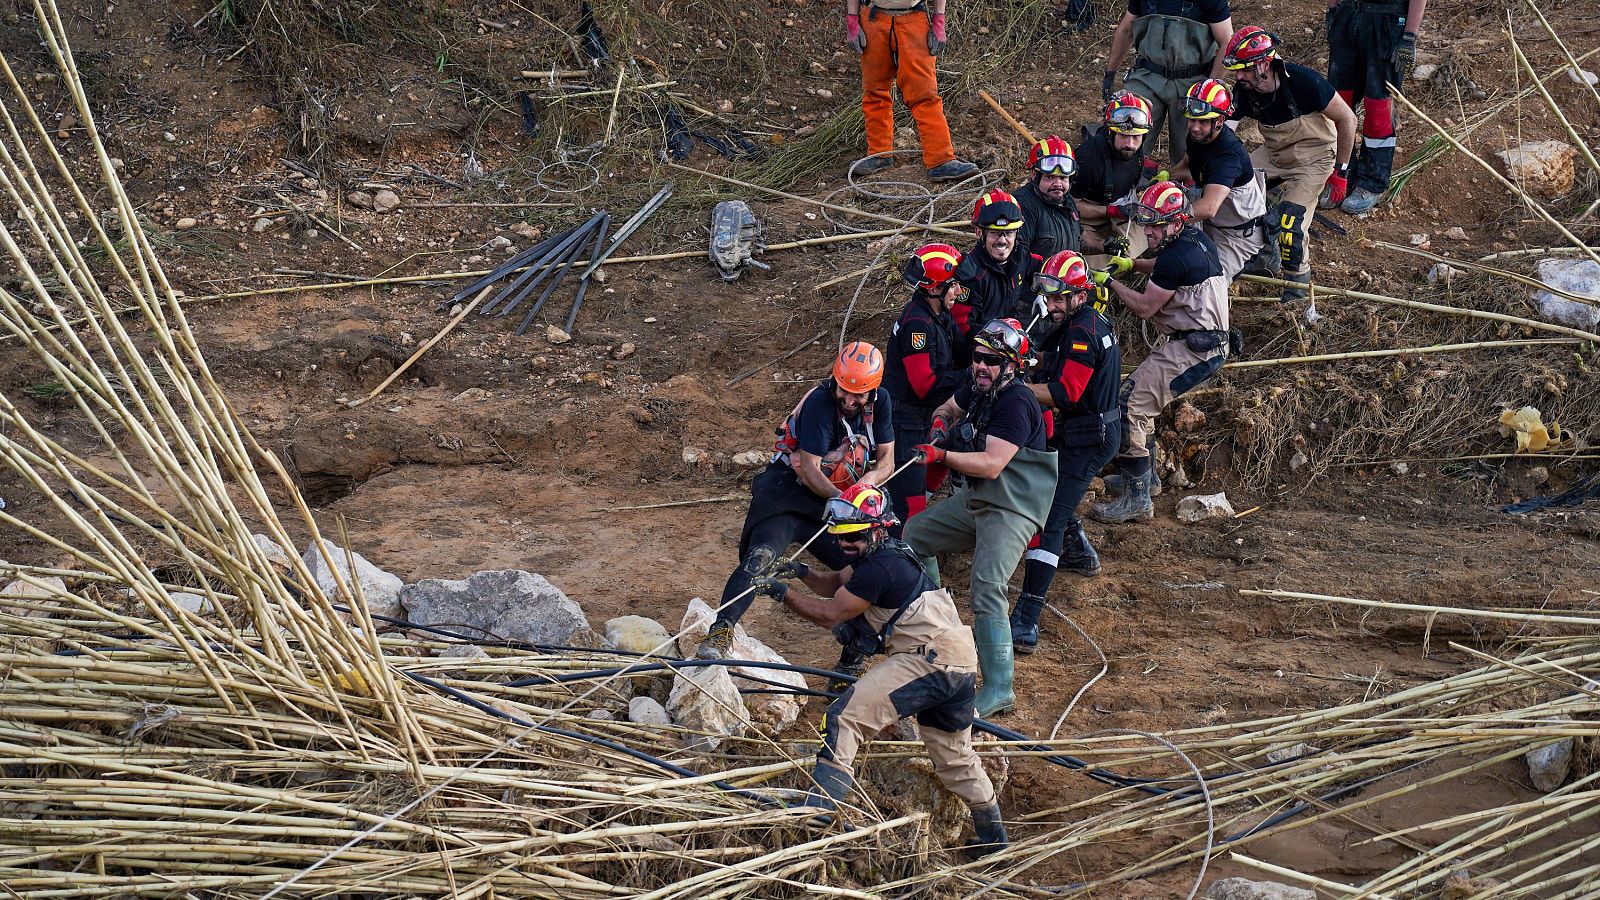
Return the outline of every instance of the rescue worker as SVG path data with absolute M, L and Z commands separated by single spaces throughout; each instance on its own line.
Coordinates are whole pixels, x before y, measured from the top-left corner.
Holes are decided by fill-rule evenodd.
M 929 441 L 916 449 L 928 465 L 941 464 L 966 478 L 952 496 L 906 523 L 905 540 L 922 558 L 930 574 L 938 577 L 938 555 L 972 549 L 970 600 L 982 685 L 975 704 L 983 717 L 1008 710 L 1016 703 L 1012 685 L 1013 651 L 1008 614 L 1008 586 L 1031 538 L 1044 526 L 1056 481 L 1056 455 L 1048 451 L 1043 411 L 1022 377 L 1030 354 L 1030 340 L 1015 318 L 990 321 L 977 335 L 968 380 L 935 413 Z
M 1396 138 L 1389 85 L 1401 85 L 1415 61 L 1416 44 L 1427 0 L 1329 0 L 1325 23 L 1330 51 L 1328 78 L 1344 103 L 1353 110 L 1359 104 L 1365 108 L 1361 126 L 1362 146 L 1354 165 L 1354 189 L 1341 201 L 1330 193 L 1321 198 L 1326 209 L 1337 205 L 1347 213 L 1360 214 L 1372 210 L 1389 187 L 1396 145 Z
M 1118 397 L 1121 377 L 1121 353 L 1111 321 L 1088 302 L 1096 290 L 1083 257 L 1067 250 L 1050 258 L 1035 279 L 1035 290 L 1045 298 L 1052 327 L 1041 348 L 1039 364 L 1029 386 L 1036 400 L 1056 416 L 1050 443 L 1056 454 L 1058 473 L 1053 499 L 1037 546 L 1026 551 L 1023 584 L 1010 620 L 1013 647 L 1017 653 L 1033 653 L 1039 640 L 1039 620 L 1048 590 L 1059 568 L 1084 577 L 1097 575 L 1101 569 L 1099 557 L 1084 531 L 1076 511 L 1094 477 L 1113 459 L 1120 445 L 1122 412 Z
M 1076 149 L 1077 173 L 1072 182 L 1071 189 L 1085 227 L 1098 230 L 1102 239 L 1110 234 L 1110 228 L 1127 222 L 1126 207 L 1131 207 L 1139 180 L 1157 168 L 1146 153 L 1152 122 L 1150 104 L 1143 98 L 1129 91 L 1120 91 L 1107 102 L 1098 127 L 1086 130 L 1085 138 Z
M 888 656 L 868 671 L 829 706 L 823 725 L 823 738 L 812 776 L 816 786 L 804 804 L 832 812 L 846 799 L 853 784 L 853 763 L 861 747 L 898 719 L 914 715 L 940 783 L 969 805 L 977 837 L 966 846 L 968 858 L 977 858 L 1008 846 L 996 792 L 972 746 L 976 656 L 971 629 L 961 623 L 953 598 L 926 575 L 911 549 L 888 535 L 896 521 L 889 498 L 872 485 L 858 484 L 828 503 L 828 530 L 840 547 L 846 564 L 836 571 L 821 571 L 796 561 L 757 581 L 756 592 L 773 597 L 798 616 L 823 627 L 836 628 L 844 622 L 864 621 L 861 652 Z M 797 578 L 820 597 L 804 596 L 779 580 Z M 829 822 L 832 816 L 820 816 L 812 821 Z
M 949 311 L 966 290 L 952 276 L 963 255 L 949 244 L 933 243 L 919 248 L 907 262 L 902 276 L 914 293 L 890 332 L 884 387 L 893 399 L 895 467 L 899 472 L 886 486 L 901 524 L 926 508 L 926 467 L 917 462 L 900 469 L 916 456 L 914 447 L 927 441 L 934 410 L 944 403 L 967 376 L 966 370 L 955 365 L 953 353 L 958 337 Z M 892 536 L 899 537 L 899 524 L 891 530 Z
M 863 86 L 862 102 L 868 155 L 851 165 L 852 173 L 866 175 L 892 165 L 894 129 L 892 87 L 898 84 L 902 100 L 911 112 L 918 131 L 923 163 L 930 178 L 936 181 L 960 180 L 978 172 L 977 165 L 956 158 L 938 87 L 934 63 L 947 42 L 945 0 L 847 0 L 844 19 L 846 43 L 860 55 Z
M 1033 277 L 1044 260 L 1018 248 L 1017 236 L 1024 223 L 1024 213 L 1016 198 L 1005 190 L 995 189 L 982 194 L 975 203 L 971 219 L 977 242 L 957 266 L 955 277 L 968 291 L 966 302 L 955 307 L 952 314 L 962 339 L 956 348 L 955 359 L 958 366 L 965 368 L 970 360 L 976 331 L 992 320 L 1017 316 L 1032 298 L 1028 293 Z
M 1227 285 L 1214 243 L 1194 224 L 1187 195 L 1177 183 L 1160 181 L 1146 189 L 1133 213 L 1155 255 L 1153 259 L 1114 260 L 1117 274 L 1133 269 L 1150 274 L 1143 289 L 1135 289 L 1111 278 L 1106 271 L 1095 272 L 1093 280 L 1108 287 L 1127 309 L 1155 326 L 1161 336 L 1149 354 L 1135 369 L 1122 388 L 1125 433 L 1119 458 L 1124 491 L 1115 501 L 1096 504 L 1089 514 L 1098 521 L 1116 524 L 1153 518 L 1151 487 L 1157 476 L 1152 464 L 1155 419 L 1170 402 L 1218 373 L 1229 350 Z
M 1084 232 L 1077 203 L 1070 190 L 1077 167 L 1073 149 L 1066 140 L 1051 134 L 1037 142 L 1030 150 L 1028 164 L 1034 176 L 1014 194 L 1022 210 L 1022 224 L 1016 239 L 1016 254 L 1029 254 L 1043 260 L 1063 250 L 1084 251 L 1086 241 L 1095 252 L 1103 249 L 1100 236 Z
M 1264 143 L 1251 154 L 1256 167 L 1264 170 L 1276 215 L 1268 219 L 1278 248 L 1282 279 L 1303 284 L 1310 283 L 1309 227 L 1326 184 L 1331 197 L 1345 193 L 1356 128 L 1355 114 L 1327 80 L 1313 70 L 1279 58 L 1277 37 L 1257 27 L 1247 26 L 1234 35 L 1223 56 L 1223 65 L 1236 76 L 1236 116 L 1257 119 Z M 1288 287 L 1281 293 L 1284 303 L 1307 298 L 1306 288 Z
M 884 374 L 884 355 L 869 343 L 857 341 L 847 344 L 836 357 L 831 376 L 807 392 L 779 429 L 773 459 L 751 482 L 752 499 L 740 534 L 739 553 L 741 563 L 726 580 L 717 617 L 695 654 L 702 659 L 722 659 L 733 645 L 733 628 L 752 603 L 751 579 L 764 574 L 788 546 L 808 540 L 825 526 L 824 503 L 859 481 L 876 483 L 888 480 L 894 456 L 893 405 L 887 391 L 879 390 Z M 814 541 L 808 549 L 820 560 L 837 568 L 844 563 L 837 547 L 826 537 Z
M 1153 128 L 1158 134 L 1165 121 L 1169 137 L 1169 158 L 1175 163 L 1185 155 L 1186 130 L 1178 113 L 1191 86 L 1205 77 L 1220 77 L 1220 51 L 1232 36 L 1232 23 L 1228 0 L 1128 0 L 1128 8 L 1116 27 L 1102 82 L 1102 100 L 1109 101 L 1113 96 L 1116 72 L 1132 46 L 1137 57 L 1125 76 L 1122 86 L 1149 101 Z
M 1189 139 L 1187 154 L 1174 170 L 1176 180 L 1193 180 L 1202 193 L 1192 203 L 1192 214 L 1215 245 L 1226 278 L 1231 282 L 1266 245 L 1263 220 L 1266 214 L 1265 184 L 1241 139 L 1225 124 L 1235 105 L 1230 91 L 1219 80 L 1207 79 L 1191 88 L 1184 107 Z

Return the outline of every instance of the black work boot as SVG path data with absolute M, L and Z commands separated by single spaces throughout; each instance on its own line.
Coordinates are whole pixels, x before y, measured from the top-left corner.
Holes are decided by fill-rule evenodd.
M 892 158 L 887 155 L 872 155 L 856 160 L 849 168 L 849 174 L 855 176 L 862 176 L 869 175 L 890 167 L 894 164 Z
M 1141 457 L 1136 460 L 1130 460 L 1124 471 L 1125 478 L 1122 483 L 1126 490 L 1115 500 L 1105 503 L 1096 503 L 1088 514 L 1097 521 L 1108 524 L 1120 524 L 1137 521 L 1149 521 L 1153 519 L 1153 505 L 1150 486 L 1151 462 L 1150 457 Z M 1140 471 L 1131 471 L 1136 465 Z
M 864 674 L 868 667 L 867 657 L 850 645 L 846 645 L 841 648 L 839 660 L 834 668 L 835 672 L 857 678 Z M 832 678 L 827 682 L 826 691 L 835 694 L 842 694 L 853 686 L 854 682 L 840 678 Z
M 975 164 L 957 159 L 953 159 L 944 163 L 927 169 L 928 177 L 935 181 L 955 181 L 976 174 L 980 168 Z
M 1038 624 L 1045 602 L 1045 597 L 1024 593 L 1019 595 L 1010 618 L 1013 651 L 1018 654 L 1028 655 L 1034 652 L 1039 641 L 1039 631 Z
M 975 860 L 1004 849 L 1010 844 L 1002 821 L 1000 807 L 997 800 L 986 805 L 971 808 L 976 837 L 965 846 L 963 853 L 970 860 Z
M 1125 476 L 1121 474 L 1113 474 L 1104 477 L 1103 482 L 1110 495 L 1118 495 L 1124 492 Z M 1153 478 L 1153 472 L 1146 472 L 1146 479 L 1151 497 L 1160 496 L 1164 488 L 1162 482 L 1157 478 Z
M 808 825 L 815 828 L 825 828 L 833 824 L 834 816 L 827 813 L 837 812 L 838 804 L 846 798 L 853 784 L 853 777 L 849 771 L 825 759 L 818 759 L 811 775 L 817 786 L 796 806 L 813 807 L 827 812 L 813 816 L 806 821 Z
M 1292 303 L 1306 300 L 1309 295 L 1308 290 L 1304 287 L 1284 287 L 1280 299 L 1280 303 Z M 1298 285 L 1309 285 L 1311 281 L 1311 272 L 1296 274 L 1282 274 L 1282 280 L 1294 282 Z
M 1078 522 L 1067 531 L 1063 548 L 1057 569 L 1086 577 L 1092 577 L 1100 574 L 1101 566 L 1099 557 L 1083 529 L 1082 523 Z

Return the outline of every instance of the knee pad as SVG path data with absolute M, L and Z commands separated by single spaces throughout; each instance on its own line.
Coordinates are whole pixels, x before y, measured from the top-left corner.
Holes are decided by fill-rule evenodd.
M 1306 218 L 1309 214 L 1306 207 L 1285 201 L 1280 204 L 1279 231 L 1277 235 L 1281 260 L 1286 269 L 1292 271 L 1305 256 L 1304 239 L 1308 224 Z
M 1394 129 L 1392 111 L 1392 99 L 1372 99 L 1365 99 L 1366 111 L 1362 127 L 1362 135 L 1366 138 L 1388 138 L 1394 136 Z

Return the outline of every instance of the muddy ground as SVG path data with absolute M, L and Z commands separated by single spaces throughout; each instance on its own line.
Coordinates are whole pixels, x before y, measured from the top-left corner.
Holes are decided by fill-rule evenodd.
M 325 528 L 343 517 L 360 553 L 408 580 L 508 567 L 539 571 L 582 603 L 593 621 L 635 612 L 675 625 L 689 597 L 717 595 L 733 560 L 750 475 L 732 456 L 769 447 L 772 427 L 826 367 L 855 279 L 819 292 L 813 285 L 871 262 L 878 244 L 845 243 L 767 256 L 773 268 L 724 285 L 702 257 L 606 267 L 568 343 L 548 342 L 542 325 L 566 314 L 570 286 L 524 338 L 504 319 L 470 319 L 371 404 L 348 409 L 447 321 L 436 306 L 460 281 L 326 289 L 190 303 L 189 313 L 215 373 L 256 435 L 287 460 Z M 1106 652 L 1110 670 L 1060 726 L 1062 736 L 1114 727 L 1159 731 L 1323 707 L 1435 679 L 1470 665 L 1448 640 L 1497 651 L 1514 635 L 1492 622 L 1395 614 L 1240 596 L 1243 587 L 1482 607 L 1589 609 L 1600 603 L 1600 518 L 1595 505 L 1519 518 L 1500 512 L 1501 503 L 1571 485 L 1593 462 L 1543 463 L 1548 481 L 1527 461 L 1386 462 L 1392 456 L 1452 456 L 1509 450 L 1491 426 L 1502 405 L 1556 405 L 1597 388 L 1584 361 L 1563 348 L 1495 358 L 1528 374 L 1462 400 L 1482 412 L 1472 434 L 1363 445 L 1414 451 L 1286 466 L 1297 446 L 1315 450 L 1372 421 L 1277 421 L 1266 460 L 1237 429 L 1242 398 L 1332 377 L 1360 392 L 1397 392 L 1391 364 L 1250 371 L 1227 390 L 1195 400 L 1214 426 L 1174 444 L 1204 451 L 1196 491 L 1226 491 L 1242 518 L 1195 527 L 1177 523 L 1172 507 L 1187 490 L 1168 489 L 1151 525 L 1088 528 L 1106 564 L 1098 579 L 1059 578 L 1050 599 Z M 572 226 L 603 201 L 625 216 L 670 175 L 687 194 L 625 246 L 632 255 L 703 249 L 711 196 L 703 183 L 654 163 L 647 129 L 625 114 L 626 139 L 646 148 L 627 165 L 603 156 L 600 188 L 571 195 L 541 191 L 527 176 L 553 145 L 521 133 L 513 95 L 495 95 L 409 44 L 355 47 L 360 74 L 338 104 L 338 164 L 309 174 L 281 161 L 297 158 L 280 102 L 236 36 L 203 19 L 211 4 L 138 2 L 81 9 L 79 54 L 95 72 L 100 122 L 178 287 L 190 297 L 330 280 L 278 272 L 421 274 L 486 268 L 541 230 Z M 795 142 L 857 97 L 853 61 L 839 50 L 831 8 L 755 0 L 723 18 L 701 4 L 641 6 L 639 27 L 618 41 L 679 81 L 678 90 L 750 129 Z M 1457 160 L 1418 176 L 1400 203 L 1360 220 L 1329 214 L 1348 234 L 1320 229 L 1318 280 L 1406 296 L 1419 291 L 1424 262 L 1363 244 L 1426 235 L 1435 250 L 1469 256 L 1550 242 L 1501 189 Z M 1071 135 L 1090 116 L 1110 27 L 1104 18 L 1087 32 L 1051 30 L 987 87 L 1031 126 Z M 485 25 L 461 40 L 502 72 L 577 65 L 549 24 L 573 25 L 576 4 L 484 4 L 449 9 Z M 1048 734 L 1073 692 L 1099 669 L 1095 656 L 1063 621 L 1046 615 L 1042 651 L 1018 664 L 1020 708 L 1003 723 L 1033 735 Z M 1495 4 L 1430 10 L 1421 53 L 1502 97 L 1511 79 Z M 1395 847 L 1343 848 L 1367 833 L 1322 826 L 1256 846 L 1259 858 L 1347 882 L 1394 864 Z M 1019 172 L 1020 143 L 974 94 L 949 102 L 959 152 Z M 3 388 L 36 422 L 78 441 L 87 437 L 17 349 L 1 349 Z M 1385 347 L 1430 343 L 1436 322 L 1332 301 L 1326 335 L 1381 334 Z M 1485 799 L 1530 797 L 1525 771 L 1507 764 L 1478 783 L 1429 793 L 1392 816 L 1436 817 Z M 816 628 L 759 604 L 744 624 L 799 663 L 828 664 L 835 650 Z M 1019 764 L 1005 800 L 1009 815 L 1086 795 L 1089 783 L 1039 763 Z M 1237 6 L 1235 24 L 1266 20 L 1321 69 L 1320 4 Z M 1238 303 L 1234 316 L 1265 356 L 1292 355 L 1308 339 L 1274 303 Z M 833 232 L 812 207 L 746 193 L 775 242 Z M 854 308 L 850 336 L 882 340 L 902 291 L 879 274 Z M 1552 119 L 1531 101 L 1476 135 L 1484 153 L 1508 141 L 1557 136 Z M 1400 372 L 1412 384 L 1459 384 L 1475 359 L 1439 356 Z M 1456 121 L 1473 101 L 1454 83 L 1415 90 L 1434 115 Z M 841 186 L 841 166 L 862 148 L 849 144 L 793 191 L 820 197 Z M 7 58 L 45 68 L 26 40 L 31 12 L 19 6 L 4 28 Z M 1551 84 L 1586 135 L 1595 136 L 1600 114 L 1565 77 Z M 1577 51 L 1595 44 L 1582 3 L 1550 6 Z M 977 45 L 1001 26 L 1002 5 L 982 4 L 955 39 Z M 605 116 L 578 110 L 559 123 L 579 146 L 604 134 Z M 382 214 L 350 204 L 349 191 L 394 188 L 403 207 Z M 51 565 L 48 549 L 6 534 L 5 558 Z M 729 379 L 819 334 L 821 341 L 733 386 Z M 1542 72 L 1558 64 L 1556 48 L 1532 34 L 1527 51 Z M 540 208 L 417 207 L 418 202 L 549 202 Z M 3 496 L 20 515 L 45 509 L 8 481 Z M 494 179 L 456 188 L 467 152 Z M 1064 861 L 1040 880 L 1068 880 L 1102 860 Z M 38 99 L 47 115 L 66 110 L 66 100 L 41 79 Z M 729 496 L 718 502 L 634 511 L 614 507 Z M 980 52 L 957 47 L 942 66 L 976 65 Z M 61 121 L 64 148 L 82 147 L 79 122 Z M 689 164 L 735 171 L 701 147 Z M 1185 882 L 1181 871 L 1148 886 L 1154 897 Z M 1522 315 L 1528 303 L 1508 289 L 1504 308 Z M 1402 158 L 1423 131 L 1404 123 Z M 319 223 L 285 206 L 322 210 Z

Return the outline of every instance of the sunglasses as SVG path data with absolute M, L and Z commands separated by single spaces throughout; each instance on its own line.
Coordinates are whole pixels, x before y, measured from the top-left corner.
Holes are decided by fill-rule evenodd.
M 1007 361 L 1004 357 L 989 353 L 976 352 L 972 356 L 972 363 L 982 365 L 989 367 L 999 367 L 1004 365 Z
M 864 530 L 832 535 L 836 543 L 858 543 L 867 542 L 870 538 L 870 529 L 864 529 Z

